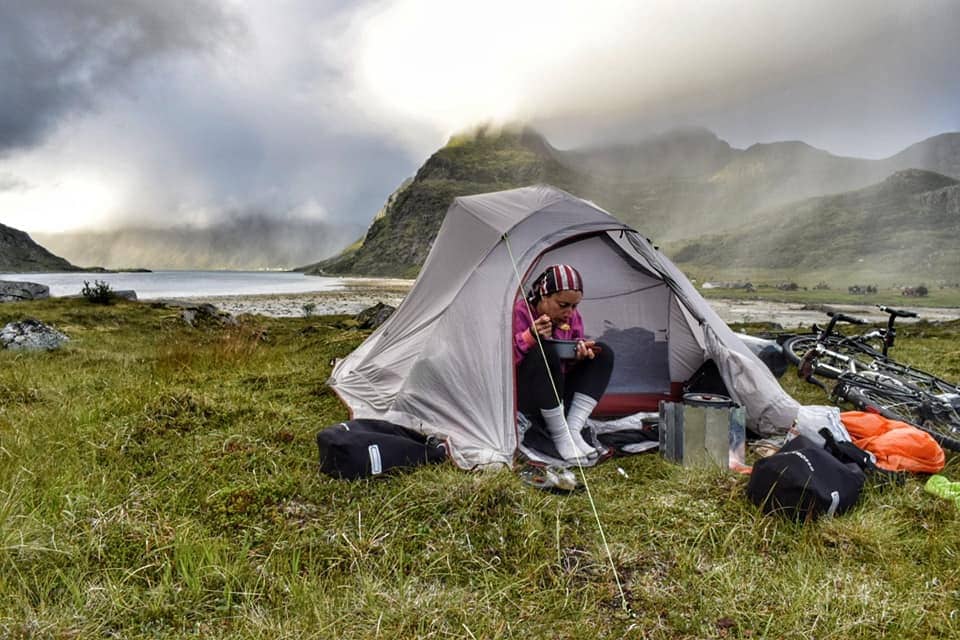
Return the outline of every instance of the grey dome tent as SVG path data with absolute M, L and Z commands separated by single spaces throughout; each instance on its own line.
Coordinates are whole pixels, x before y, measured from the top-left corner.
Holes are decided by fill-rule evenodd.
M 784 433 L 795 419 L 800 405 L 782 389 L 768 369 L 717 315 L 678 268 L 641 235 L 595 205 L 551 186 L 537 186 L 457 198 L 449 209 L 417 280 L 395 313 L 359 347 L 335 365 L 328 382 L 356 418 L 380 418 L 447 440 L 452 460 L 462 468 L 511 463 L 518 445 L 512 351 L 512 309 L 522 281 L 524 291 L 545 266 L 559 262 L 573 264 L 583 275 L 585 292 L 580 306 L 587 334 L 611 345 L 617 356 L 612 380 L 595 414 L 620 415 L 657 409 L 660 400 L 679 400 L 682 385 L 708 359 L 713 358 L 734 400 L 745 407 L 749 427 L 761 434 Z

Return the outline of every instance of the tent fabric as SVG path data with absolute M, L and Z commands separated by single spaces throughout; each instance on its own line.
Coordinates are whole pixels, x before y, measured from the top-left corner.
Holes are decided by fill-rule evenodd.
M 336 364 L 328 381 L 356 418 L 385 419 L 446 440 L 454 463 L 463 468 L 512 463 L 517 443 L 511 316 L 514 301 L 549 263 L 570 263 L 583 274 L 585 291 L 580 307 L 588 335 L 608 342 L 616 352 L 616 364 L 608 395 L 621 399 L 675 399 L 682 384 L 706 359 L 713 358 L 733 398 L 746 408 L 749 427 L 762 434 L 784 433 L 792 424 L 799 407 L 762 363 L 722 321 L 675 265 L 639 234 L 597 206 L 548 185 L 457 198 L 450 207 L 417 280 L 397 310 L 362 345 Z

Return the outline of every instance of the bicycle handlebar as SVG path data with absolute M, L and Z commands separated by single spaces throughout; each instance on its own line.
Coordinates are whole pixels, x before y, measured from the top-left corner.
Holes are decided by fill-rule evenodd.
M 891 315 L 895 317 L 916 317 L 919 315 L 917 313 L 912 311 L 906 310 L 900 310 L 889 307 L 885 305 L 876 305 L 880 310 Z
M 831 311 L 827 311 L 827 315 L 831 317 L 836 321 L 841 321 L 860 325 L 867 324 L 867 321 L 865 320 L 844 314 Z

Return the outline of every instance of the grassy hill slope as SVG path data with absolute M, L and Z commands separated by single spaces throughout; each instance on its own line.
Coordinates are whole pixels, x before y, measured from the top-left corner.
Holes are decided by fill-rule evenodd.
M 801 274 L 811 285 L 820 280 L 850 284 L 854 282 L 915 284 L 940 280 L 954 282 L 960 279 L 960 245 L 955 241 L 960 233 L 960 182 L 947 176 L 919 170 L 907 170 L 896 173 L 878 184 L 859 190 L 807 200 L 762 212 L 755 221 L 729 233 L 705 236 L 697 241 L 670 245 L 666 250 L 682 268 L 719 279 L 723 273 L 764 272 Z

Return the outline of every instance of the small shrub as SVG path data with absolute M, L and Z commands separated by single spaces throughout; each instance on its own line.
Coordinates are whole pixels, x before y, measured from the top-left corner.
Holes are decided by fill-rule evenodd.
M 84 281 L 84 285 L 81 291 L 81 295 L 91 303 L 100 304 L 111 304 L 115 297 L 115 294 L 110 285 L 105 281 L 95 280 L 92 287 L 88 281 Z
M 820 281 L 814 286 L 814 290 L 830 290 L 830 285 L 824 281 Z
M 306 302 L 301 307 L 303 311 L 304 317 L 311 317 L 316 309 L 316 303 L 312 302 Z
M 848 287 L 848 293 L 855 295 L 862 295 L 875 294 L 879 291 L 876 285 L 853 285 Z
M 924 285 L 923 284 L 913 287 L 905 287 L 901 289 L 901 295 L 905 296 L 914 297 L 926 297 L 929 293 L 929 289 Z

